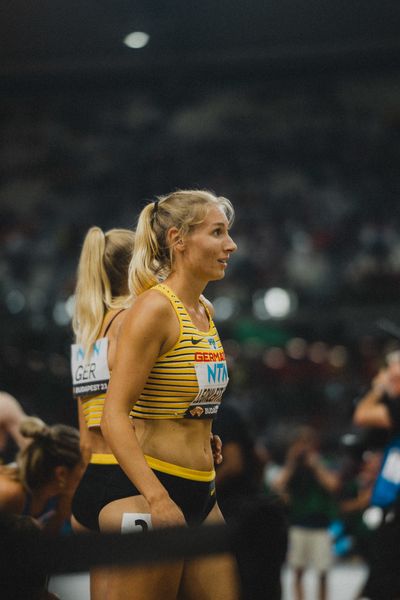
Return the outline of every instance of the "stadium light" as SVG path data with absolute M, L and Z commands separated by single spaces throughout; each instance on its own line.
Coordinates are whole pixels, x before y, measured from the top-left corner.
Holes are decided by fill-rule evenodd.
M 150 37 L 146 32 L 136 31 L 129 34 L 124 38 L 123 43 L 128 47 L 134 49 L 140 49 L 144 47 L 148 44 Z

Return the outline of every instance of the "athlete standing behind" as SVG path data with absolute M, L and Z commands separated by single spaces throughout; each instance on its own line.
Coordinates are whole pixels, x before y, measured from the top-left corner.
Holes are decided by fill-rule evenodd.
M 74 394 L 77 398 L 82 453 L 89 463 L 73 499 L 72 510 L 72 524 L 76 532 L 99 530 L 98 518 L 109 476 L 115 461 L 110 449 L 103 437 L 100 428 L 100 424 L 109 375 L 113 366 L 117 334 L 120 325 L 124 317 L 129 298 L 127 279 L 134 242 L 134 232 L 124 229 L 112 229 L 104 233 L 99 227 L 93 227 L 87 232 L 83 245 L 79 262 L 75 295 L 75 309 L 73 324 L 76 342 L 72 347 L 72 369 Z M 94 570 L 91 574 L 91 600 L 100 600 L 104 599 L 105 571 Z
M 158 527 L 178 525 L 222 522 L 223 518 L 216 501 L 212 450 L 209 443 L 212 419 L 216 415 L 228 378 L 223 348 L 211 316 L 209 304 L 201 295 L 208 282 L 223 278 L 230 254 L 237 248 L 228 232 L 235 213 L 229 200 L 204 191 L 176 191 L 147 205 L 140 214 L 129 278 L 130 290 L 137 299 L 127 312 L 121 329 L 101 425 L 103 433 L 119 464 L 110 483 L 109 504 L 100 512 L 101 529 L 128 530 L 138 525 Z M 193 600 L 233 600 L 237 598 L 234 560 L 228 555 L 188 562 L 181 562 L 138 570 L 124 570 L 109 576 L 107 600 L 145 599 L 150 600 L 182 598 Z M 135 428 L 131 426 L 130 415 L 134 417 Z

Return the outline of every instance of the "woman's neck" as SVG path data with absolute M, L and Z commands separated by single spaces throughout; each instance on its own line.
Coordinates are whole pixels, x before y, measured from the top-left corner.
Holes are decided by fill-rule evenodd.
M 184 280 L 175 273 L 171 273 L 164 282 L 171 289 L 187 308 L 191 308 L 196 309 L 199 304 L 199 299 L 206 285 L 202 282 L 198 280 L 189 281 L 188 278 Z

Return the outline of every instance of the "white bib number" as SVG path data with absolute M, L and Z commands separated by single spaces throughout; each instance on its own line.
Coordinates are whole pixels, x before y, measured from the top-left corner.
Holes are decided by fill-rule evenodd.
M 191 403 L 187 411 L 185 416 L 195 418 L 211 418 L 216 416 L 224 392 L 227 386 L 229 379 L 226 361 L 221 361 L 217 362 L 203 362 L 195 363 L 195 368 L 199 391 L 196 397 Z
M 121 533 L 145 532 L 153 528 L 152 527 L 151 514 L 147 513 L 123 513 L 122 517 L 121 528 Z
M 76 397 L 82 397 L 100 394 L 107 391 L 110 375 L 107 358 L 108 348 L 108 338 L 100 338 L 95 342 L 92 353 L 89 360 L 85 360 L 83 347 L 78 344 L 71 345 L 71 365 L 73 388 L 73 395 Z

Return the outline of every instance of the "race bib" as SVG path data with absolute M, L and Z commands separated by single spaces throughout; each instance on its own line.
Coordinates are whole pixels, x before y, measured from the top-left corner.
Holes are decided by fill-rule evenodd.
M 121 533 L 146 532 L 152 529 L 152 525 L 151 514 L 147 513 L 123 513 L 122 517 L 121 528 Z
M 227 366 L 225 360 L 217 362 L 203 362 L 195 363 L 195 369 L 199 390 L 196 398 L 192 401 L 185 414 L 186 418 L 212 418 L 216 416 L 224 392 L 227 386 L 229 380 Z
M 77 344 L 71 345 L 71 365 L 73 388 L 73 395 L 76 397 L 82 397 L 96 395 L 107 391 L 110 375 L 107 358 L 108 350 L 108 338 L 100 338 L 94 344 L 92 353 L 89 360 L 85 360 L 84 351 L 81 345 Z

